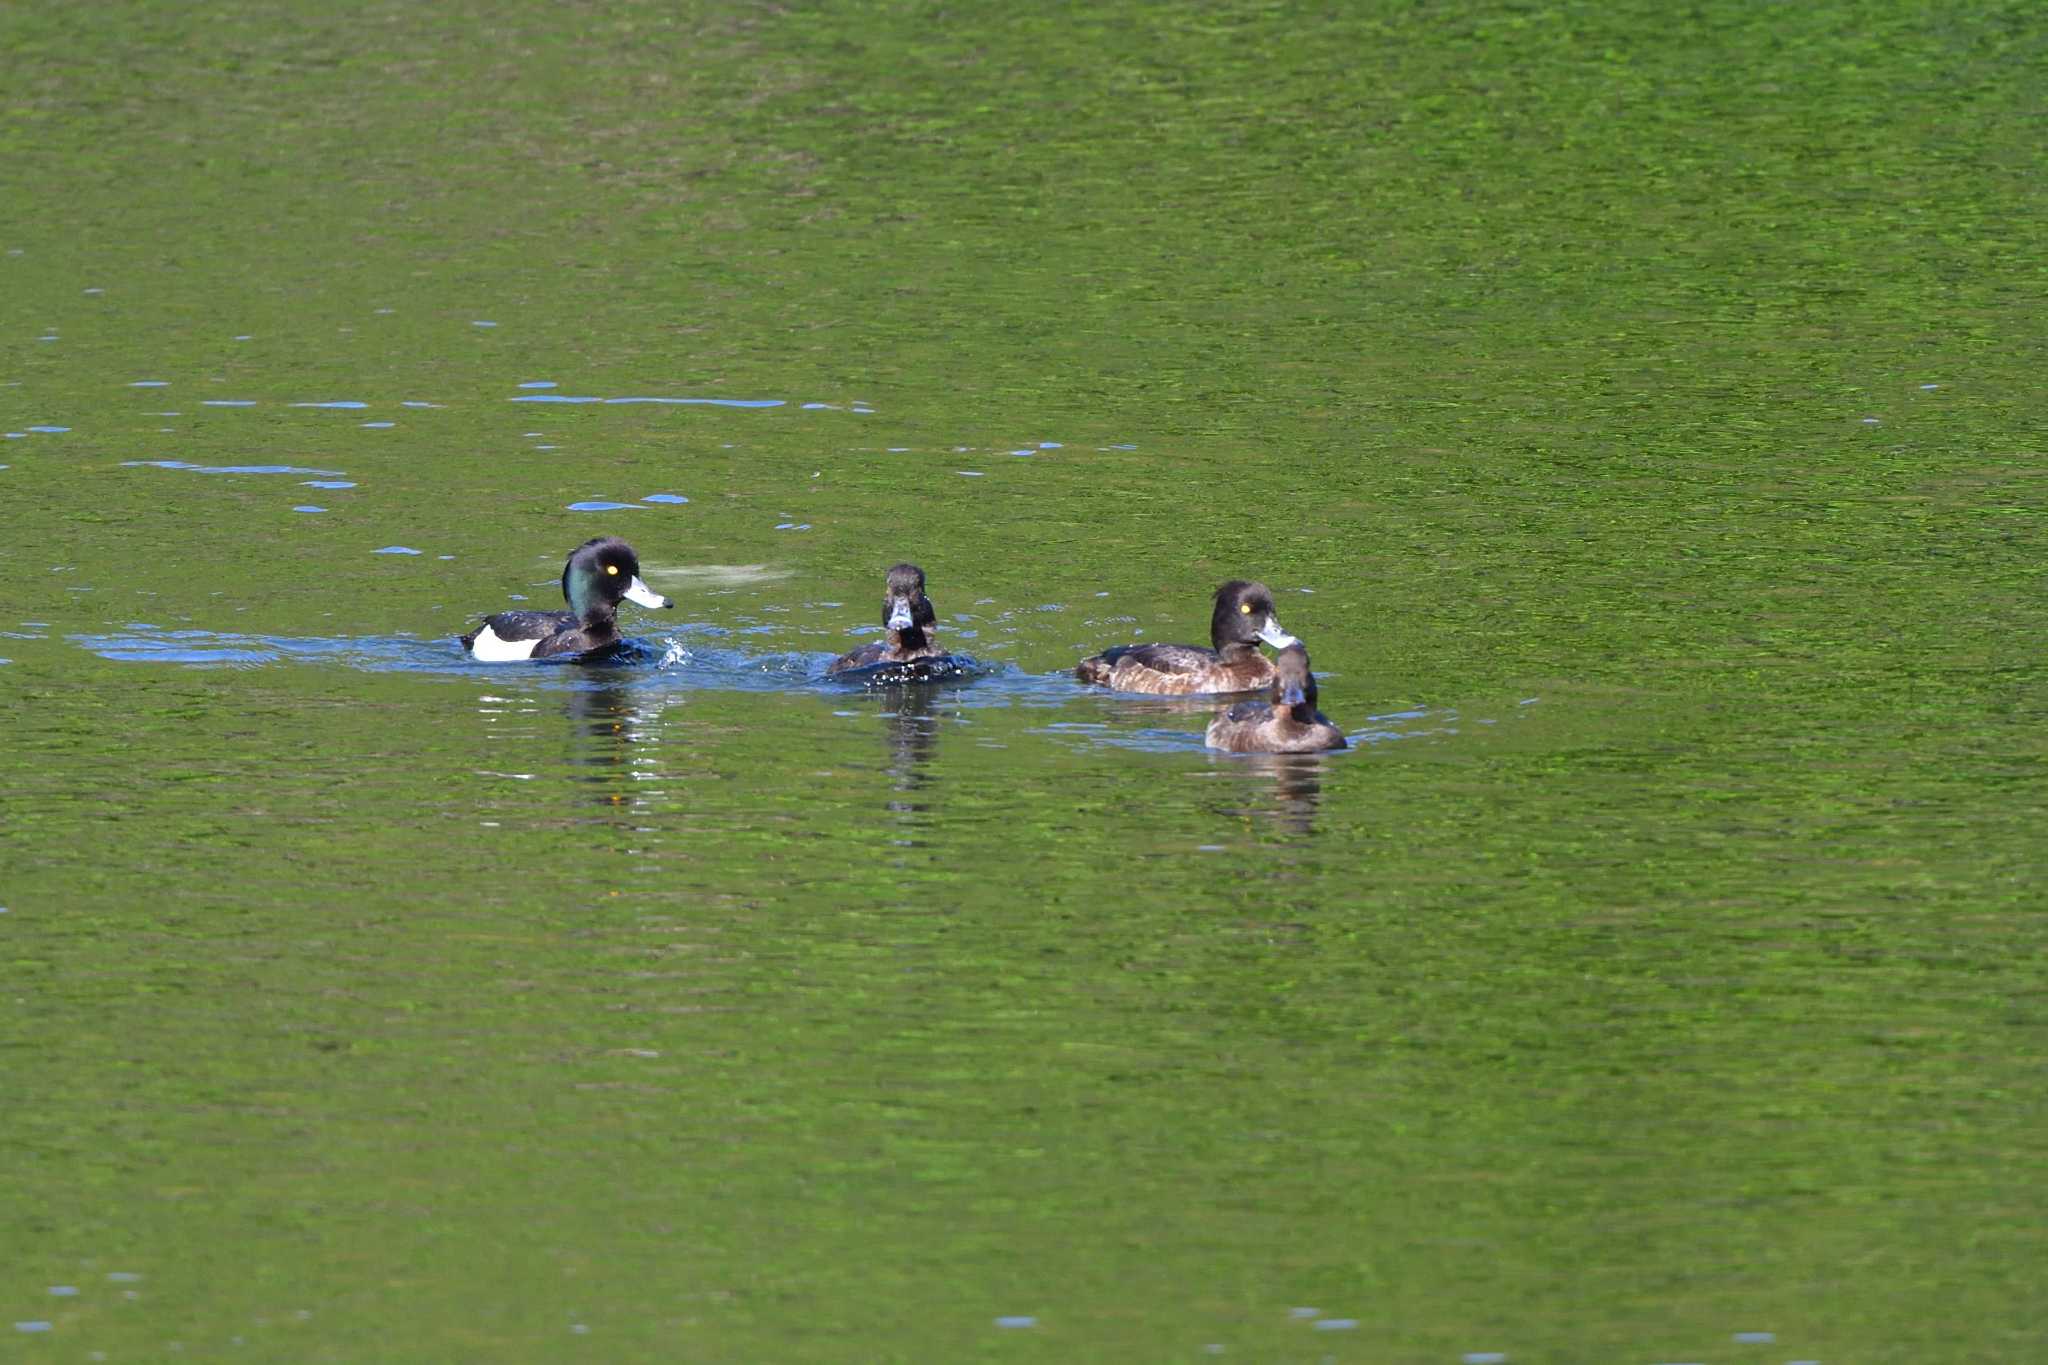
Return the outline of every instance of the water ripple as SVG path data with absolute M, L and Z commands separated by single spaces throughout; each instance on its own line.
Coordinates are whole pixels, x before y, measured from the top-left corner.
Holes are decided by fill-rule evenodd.
M 146 461 L 123 461 L 123 467 L 152 467 L 215 474 L 296 474 L 335 478 L 346 472 L 284 465 L 248 465 L 208 466 L 173 460 L 150 460 Z

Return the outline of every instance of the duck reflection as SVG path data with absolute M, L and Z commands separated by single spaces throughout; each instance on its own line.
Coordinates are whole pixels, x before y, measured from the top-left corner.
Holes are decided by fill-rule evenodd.
M 1214 764 L 1215 775 L 1225 783 L 1226 793 L 1217 812 L 1233 820 L 1271 821 L 1288 834 L 1309 835 L 1315 833 L 1315 818 L 1320 801 L 1325 758 L 1319 753 L 1254 753 L 1220 757 Z M 1199 727 L 1230 709 L 1233 698 L 1213 696 L 1116 696 L 1102 703 L 1103 712 L 1113 721 L 1148 726 L 1178 725 L 1191 719 Z
M 1269 781 L 1272 800 L 1270 815 L 1283 828 L 1292 833 L 1311 836 L 1315 831 L 1314 819 L 1321 801 L 1323 760 L 1316 754 L 1263 754 L 1249 756 L 1244 764 L 1250 771 Z
M 958 714 L 958 706 L 951 698 L 952 688 L 928 683 L 874 686 L 867 688 L 863 699 L 877 711 L 883 723 L 883 739 L 887 747 L 889 788 L 882 806 L 898 830 L 891 842 L 905 848 L 920 847 L 931 807 L 930 792 L 934 779 L 931 765 L 946 716 Z
M 644 688 L 628 688 L 623 679 L 595 673 L 589 682 L 565 694 L 564 711 L 571 724 L 571 750 L 567 760 L 572 780 L 595 788 L 590 799 L 622 814 L 643 809 L 650 799 L 662 795 L 646 785 L 660 779 L 660 764 L 654 749 L 660 738 L 656 722 L 662 709 L 656 696 Z
M 940 689 L 927 685 L 904 685 L 872 690 L 885 721 L 885 737 L 890 756 L 889 768 L 893 788 L 900 793 L 916 793 L 930 783 L 929 765 L 936 750 L 941 715 Z
M 1235 822 L 1270 823 L 1289 835 L 1311 836 L 1316 833 L 1315 819 L 1321 802 L 1324 759 L 1318 754 L 1253 754 L 1216 761 L 1216 775 L 1228 782 L 1227 793 L 1216 807 L 1218 815 Z

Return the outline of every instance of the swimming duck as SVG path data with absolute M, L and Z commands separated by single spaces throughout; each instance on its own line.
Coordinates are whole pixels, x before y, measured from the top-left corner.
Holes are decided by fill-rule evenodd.
M 1347 748 L 1344 735 L 1317 710 L 1317 689 L 1305 648 L 1296 642 L 1281 650 L 1275 662 L 1275 675 L 1268 700 L 1242 701 L 1219 713 L 1207 726 L 1206 743 L 1211 748 L 1238 753 L 1302 753 Z
M 570 553 L 562 575 L 562 590 L 571 610 L 565 612 L 509 611 L 488 616 L 477 629 L 459 638 L 474 658 L 485 661 L 512 661 L 588 653 L 619 643 L 615 615 L 620 600 L 630 600 L 648 608 L 670 608 L 672 600 L 652 592 L 639 576 L 639 563 L 632 547 L 618 537 L 607 536 L 590 539 Z
M 828 667 L 828 675 L 877 665 L 949 658 L 944 649 L 935 642 L 936 612 L 925 592 L 925 575 L 919 566 L 900 563 L 887 570 L 882 618 L 887 632 L 885 639 L 868 644 L 836 658 Z
M 1274 676 L 1273 665 L 1255 647 L 1260 640 L 1280 650 L 1297 642 L 1279 626 L 1271 593 L 1262 583 L 1231 579 L 1216 591 L 1211 626 L 1212 649 L 1172 644 L 1134 644 L 1115 647 L 1081 661 L 1075 672 L 1080 680 L 1121 691 L 1173 695 L 1253 691 L 1267 685 Z

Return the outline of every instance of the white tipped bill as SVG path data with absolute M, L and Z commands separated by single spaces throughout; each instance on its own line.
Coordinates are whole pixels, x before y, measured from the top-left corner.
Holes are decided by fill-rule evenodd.
M 1258 638 L 1276 650 L 1285 648 L 1299 643 L 1297 639 L 1284 631 L 1274 616 L 1268 615 L 1258 632 Z
M 670 608 L 673 604 L 671 600 L 655 593 L 636 575 L 626 589 L 625 595 L 627 599 L 645 607 L 656 609 Z

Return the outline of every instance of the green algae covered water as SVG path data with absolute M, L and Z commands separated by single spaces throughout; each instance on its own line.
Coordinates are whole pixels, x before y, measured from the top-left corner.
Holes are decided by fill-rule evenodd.
M 814 5 L 18 7 L 0 16 L 0 1046 L 0 1340 L 21 1360 L 1238 1360 L 1398 1362 L 2011 1362 L 2048 1354 L 2048 1019 L 2044 626 L 2044 37 L 2030 6 Z M 1352 748 L 1284 760 L 1207 754 L 1202 707 L 1084 690 L 1072 663 L 1114 642 L 1200 639 L 1217 582 L 1266 580 Z M 625 611 L 640 650 L 615 667 L 475 665 L 453 642 L 483 612 L 554 604 L 563 555 L 596 533 L 626 535 L 672 612 Z M 979 674 L 925 690 L 830 686 L 823 662 L 878 631 L 882 571 L 923 565 L 945 639 Z

